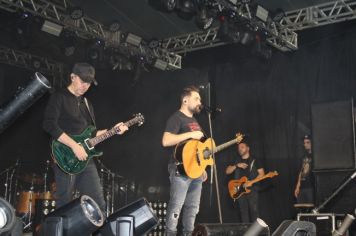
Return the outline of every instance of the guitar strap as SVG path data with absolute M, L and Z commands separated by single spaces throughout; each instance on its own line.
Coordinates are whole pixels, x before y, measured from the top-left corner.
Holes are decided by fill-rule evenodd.
M 251 172 L 255 162 L 255 159 L 253 159 L 253 161 L 251 163 L 250 168 L 250 172 Z
M 96 126 L 95 119 L 94 120 L 94 115 L 90 109 L 88 102 L 86 98 L 87 97 L 84 97 L 84 101 L 86 105 L 88 111 L 92 121 L 94 125 L 95 126 Z

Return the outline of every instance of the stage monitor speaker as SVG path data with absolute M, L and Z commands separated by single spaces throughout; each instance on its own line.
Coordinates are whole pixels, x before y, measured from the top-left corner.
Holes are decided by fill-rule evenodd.
M 331 170 L 338 170 L 355 169 L 354 134 L 354 125 L 353 102 L 351 99 L 346 101 L 341 101 L 313 104 L 311 109 L 312 115 L 312 139 L 313 161 L 313 169 L 316 171 Z
M 198 224 L 195 228 L 192 234 L 192 236 L 233 236 L 231 235 L 238 236 L 243 236 L 245 232 L 249 229 L 252 224 L 248 223 L 226 223 L 222 224 L 216 223 L 209 223 L 205 224 Z M 268 236 L 270 235 L 268 227 L 267 227 L 259 234 L 257 235 L 263 235 Z
M 281 224 L 274 232 L 271 236 L 316 236 L 316 226 L 312 222 L 302 221 L 284 220 Z

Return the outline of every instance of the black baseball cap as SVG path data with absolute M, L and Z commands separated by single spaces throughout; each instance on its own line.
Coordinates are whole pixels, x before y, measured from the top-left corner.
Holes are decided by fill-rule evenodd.
M 309 134 L 305 134 L 302 139 L 303 140 L 307 139 L 310 140 L 312 139 L 312 136 Z
M 77 63 L 73 66 L 72 73 L 80 77 L 81 80 L 88 83 L 93 83 L 94 85 L 98 85 L 98 83 L 95 78 L 95 68 L 91 65 L 87 63 Z

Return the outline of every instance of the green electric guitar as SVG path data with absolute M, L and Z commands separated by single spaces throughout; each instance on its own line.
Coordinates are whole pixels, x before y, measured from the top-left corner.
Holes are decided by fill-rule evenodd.
M 83 171 L 87 165 L 90 159 L 97 156 L 102 156 L 103 152 L 94 150 L 96 145 L 120 132 L 120 127 L 114 127 L 99 136 L 95 136 L 97 131 L 94 126 L 88 126 L 81 134 L 77 135 L 70 135 L 71 138 L 83 146 L 89 157 L 84 161 L 78 159 L 70 148 L 56 140 L 53 141 L 51 146 L 52 150 L 52 155 L 57 165 L 65 172 L 69 174 L 77 174 Z M 125 125 L 129 127 L 135 124 L 142 125 L 144 122 L 144 118 L 142 114 L 138 113 L 130 120 L 124 123 Z

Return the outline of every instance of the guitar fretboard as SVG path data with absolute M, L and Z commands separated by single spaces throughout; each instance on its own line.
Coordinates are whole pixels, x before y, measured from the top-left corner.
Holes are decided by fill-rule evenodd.
M 234 139 L 233 139 L 225 143 L 218 146 L 214 149 L 214 153 L 216 153 L 223 150 L 224 149 L 225 149 L 230 146 L 237 143 L 238 142 L 236 138 Z
M 90 139 L 89 140 L 90 145 L 93 147 L 111 137 L 117 134 L 121 131 L 119 127 L 114 127 L 100 135 L 97 136 Z M 140 122 L 138 118 L 136 117 L 124 123 L 127 127 L 129 127 L 135 124 Z

